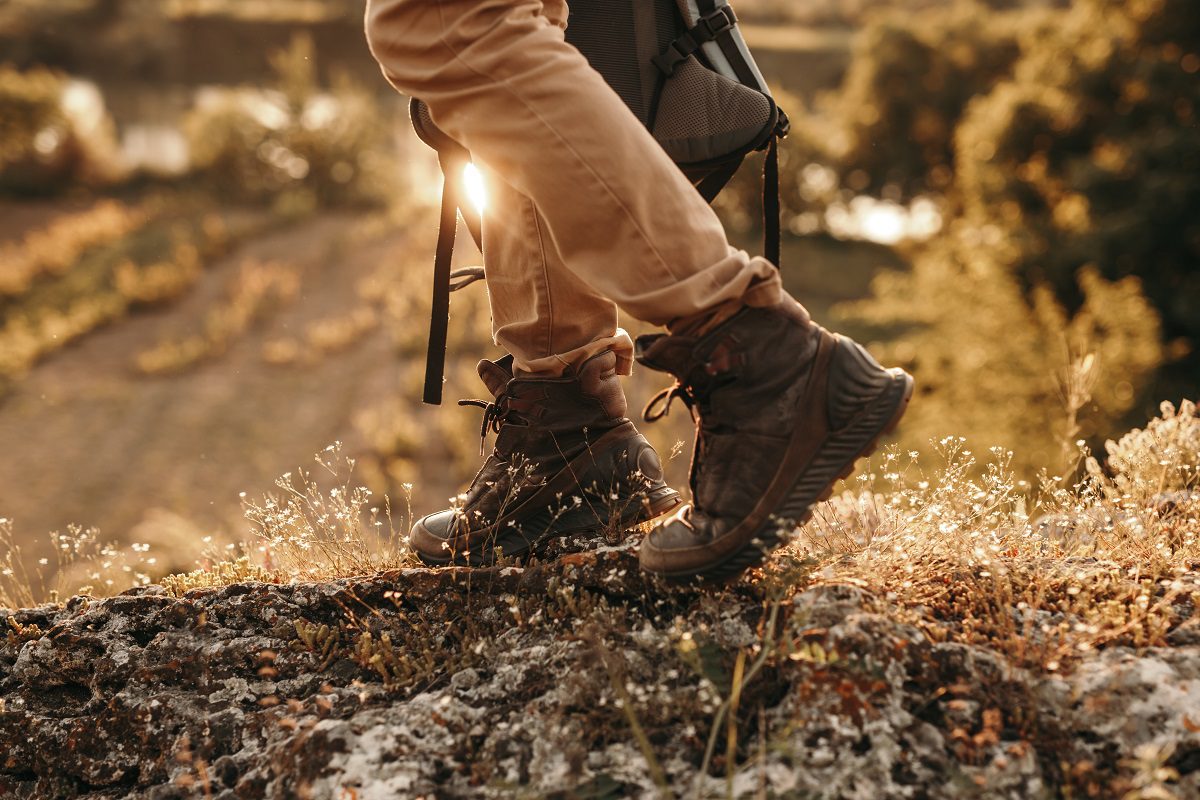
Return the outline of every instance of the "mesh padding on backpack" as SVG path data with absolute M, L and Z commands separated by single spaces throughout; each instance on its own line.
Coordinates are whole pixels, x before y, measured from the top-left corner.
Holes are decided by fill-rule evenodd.
M 655 137 L 675 161 L 682 164 L 691 164 L 713 160 L 748 148 L 761 142 L 774 127 L 777 117 L 772 101 L 763 94 L 707 69 L 693 57 L 682 64 L 664 87 L 653 132 Z
M 607 0 L 606 2 L 572 3 L 566 37 L 604 78 L 643 123 L 648 125 L 649 103 L 644 93 L 643 74 L 636 54 L 640 53 L 635 22 L 634 0 Z
M 411 98 L 409 104 L 409 112 L 413 128 L 420 139 L 427 145 L 440 153 L 457 159 L 468 160 L 470 156 L 465 149 L 439 128 L 433 120 L 430 110 L 424 102 L 416 98 Z
M 441 131 L 432 120 L 432 116 L 427 104 L 418 100 L 410 105 L 411 120 L 418 137 L 426 144 L 436 149 L 448 138 Z

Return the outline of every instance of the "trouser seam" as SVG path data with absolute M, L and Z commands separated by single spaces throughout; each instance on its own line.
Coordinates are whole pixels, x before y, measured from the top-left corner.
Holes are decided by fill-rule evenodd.
M 538 246 L 538 251 L 540 260 L 546 306 L 545 323 L 545 355 L 551 355 L 556 352 L 553 344 L 554 306 L 551 291 L 551 284 L 540 216 L 534 201 L 530 197 L 529 207 L 532 218 L 534 231 Z

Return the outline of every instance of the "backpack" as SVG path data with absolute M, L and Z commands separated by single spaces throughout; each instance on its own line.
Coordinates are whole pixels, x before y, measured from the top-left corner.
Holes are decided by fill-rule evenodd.
M 777 266 L 780 262 L 780 217 L 778 140 L 788 135 L 789 121 L 776 104 L 739 31 L 736 14 L 726 0 L 571 0 L 566 37 L 604 78 L 710 203 L 726 186 L 750 152 L 767 150 L 763 183 L 764 255 Z M 427 106 L 415 97 L 410 102 L 410 118 L 418 137 L 437 152 L 444 177 L 423 402 L 436 405 L 441 403 L 450 293 L 484 277 L 481 267 L 450 271 L 459 213 L 482 253 L 481 219 L 474 210 L 460 203 L 460 179 L 471 153 L 435 126 Z

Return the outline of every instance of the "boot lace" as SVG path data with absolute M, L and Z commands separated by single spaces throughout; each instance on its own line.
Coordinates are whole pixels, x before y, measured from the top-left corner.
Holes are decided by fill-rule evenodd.
M 487 434 L 490 430 L 495 433 L 499 433 L 508 416 L 512 411 L 507 395 L 502 395 L 493 401 L 489 401 L 478 399 L 460 399 L 457 404 L 462 407 L 472 406 L 483 410 L 483 417 L 480 429 L 480 456 L 485 454 Z
M 691 416 L 695 418 L 695 407 L 698 401 L 690 389 L 681 382 L 676 382 L 673 386 L 666 387 L 653 396 L 644 408 L 642 415 L 643 420 L 648 423 L 656 422 L 667 416 L 675 399 L 680 399 L 688 409 Z

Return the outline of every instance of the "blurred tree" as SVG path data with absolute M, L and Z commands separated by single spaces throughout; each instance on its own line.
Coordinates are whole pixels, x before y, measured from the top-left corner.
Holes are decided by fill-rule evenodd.
M 888 186 L 897 188 L 902 198 L 928 192 L 945 192 L 953 181 L 954 131 L 969 101 L 1009 75 L 1022 50 L 1019 41 L 1023 31 L 1039 31 L 1049 16 L 1042 12 L 997 13 L 975 0 L 961 0 L 944 9 L 913 15 L 888 15 L 868 25 L 858 37 L 849 71 L 831 110 L 840 130 L 826 141 L 829 154 L 841 173 L 843 183 L 856 192 L 882 193 Z
M 897 325 L 902 332 L 892 353 L 916 367 L 931 416 L 908 429 L 989 432 L 993 441 L 1031 441 L 1058 413 L 1049 376 L 1078 348 L 1094 348 L 1101 356 L 1083 434 L 1110 435 L 1133 408 L 1164 396 L 1195 395 L 1200 367 L 1200 168 L 1200 3 L 1190 0 L 1076 0 L 1068 9 L 995 13 L 973 4 L 871 27 L 861 43 L 834 116 L 844 141 L 829 136 L 836 171 L 856 191 L 943 192 L 949 219 L 944 239 L 916 252 L 913 274 L 886 277 L 855 313 Z M 997 398 L 983 409 L 954 387 L 980 388 L 998 375 L 1004 378 L 982 395 Z
M 1175 367 L 1184 389 L 1196 390 L 1196 346 L 1200 341 L 1200 131 L 1200 3 L 1190 0 L 1078 0 L 1060 23 L 1029 44 L 1012 77 L 972 104 L 956 134 L 957 184 L 967 218 L 981 225 L 996 225 L 1002 232 L 996 254 L 1030 285 L 1046 280 L 1072 308 L 1082 301 L 1074 276 L 1082 266 L 1093 265 L 1109 280 L 1136 274 L 1163 318 L 1164 332 L 1178 356 L 1190 346 L 1194 355 Z

